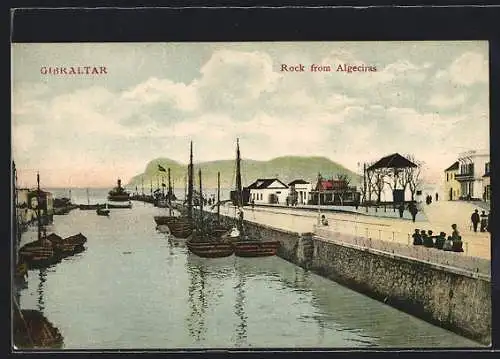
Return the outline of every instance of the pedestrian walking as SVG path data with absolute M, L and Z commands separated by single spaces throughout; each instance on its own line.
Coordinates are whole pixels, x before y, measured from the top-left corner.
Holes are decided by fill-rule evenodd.
M 438 201 L 438 197 L 439 197 L 438 193 L 436 191 L 435 197 L 436 203 Z
M 485 232 L 488 224 L 488 218 L 484 210 L 483 210 L 480 216 L 480 230 L 481 232 Z
M 471 216 L 471 220 L 474 232 L 477 232 L 478 223 L 480 222 L 480 217 L 478 213 L 478 212 L 477 208 Z
M 409 210 L 412 217 L 412 221 L 415 222 L 416 216 L 418 212 L 418 210 L 414 202 L 411 202 L 409 205 Z
M 401 218 L 403 218 L 404 210 L 404 205 L 402 202 L 398 208 L 399 212 L 400 219 Z

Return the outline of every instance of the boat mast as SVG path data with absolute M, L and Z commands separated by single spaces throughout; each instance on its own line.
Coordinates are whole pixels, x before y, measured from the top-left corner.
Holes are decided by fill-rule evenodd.
M 90 205 L 89 193 L 89 189 L 88 188 L 86 189 L 87 199 L 88 205 Z
M 172 169 L 168 168 L 168 201 L 169 211 L 169 215 L 172 216 L 172 211 L 171 198 L 172 194 L 171 181 L 171 170 Z
M 188 192 L 187 196 L 188 204 L 188 218 L 192 219 L 192 215 L 193 193 L 193 144 L 191 140 L 190 149 L 190 160 L 188 168 Z
M 38 241 L 42 240 L 41 239 L 41 226 L 40 207 L 41 202 L 40 199 L 40 179 L 39 172 L 37 172 L 37 216 L 38 236 Z
M 318 221 L 318 226 L 320 225 L 321 221 L 321 210 L 320 199 L 322 183 L 321 182 L 321 175 L 318 171 L 318 218 L 317 223 Z
M 239 144 L 239 140 L 237 137 L 237 145 L 236 168 L 236 195 L 237 205 L 239 212 L 238 214 L 239 218 L 238 222 L 240 231 L 242 230 L 243 214 L 242 188 L 241 177 L 241 168 L 240 163 L 241 161 Z
M 141 193 L 143 197 L 144 195 L 144 178 L 142 175 L 141 180 Z
M 203 228 L 203 203 L 202 184 L 202 180 L 201 167 L 199 170 L 199 188 L 200 192 L 199 196 L 200 206 L 200 228 L 202 232 L 203 233 L 204 233 Z
M 218 181 L 217 198 L 217 222 L 220 223 L 220 172 L 218 172 Z

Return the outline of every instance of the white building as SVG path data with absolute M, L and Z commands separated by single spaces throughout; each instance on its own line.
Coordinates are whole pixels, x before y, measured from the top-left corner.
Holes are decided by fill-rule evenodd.
M 296 204 L 301 205 L 307 204 L 311 198 L 312 184 L 302 179 L 298 179 L 293 181 L 288 184 L 290 191 L 290 195 L 296 197 Z
M 255 204 L 286 204 L 286 201 L 289 194 L 289 190 L 288 186 L 276 178 L 271 178 L 269 179 L 258 179 L 253 183 L 247 187 L 250 191 L 249 198 L 250 202 L 254 201 Z
M 488 168 L 490 160 L 489 152 L 487 151 L 472 150 L 467 152 L 461 153 L 458 158 L 459 166 L 458 172 L 454 178 L 460 183 L 462 199 L 483 199 L 484 190 L 483 185 L 483 177 L 486 173 L 490 173 Z

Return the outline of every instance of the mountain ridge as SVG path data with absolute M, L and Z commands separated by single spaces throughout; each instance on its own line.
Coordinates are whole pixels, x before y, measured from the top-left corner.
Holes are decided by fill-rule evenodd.
M 281 156 L 266 161 L 247 159 L 241 160 L 241 169 L 243 186 L 247 186 L 259 178 L 278 178 L 283 182 L 288 183 L 296 179 L 302 179 L 312 182 L 316 180 L 319 171 L 325 179 L 334 177 L 338 174 L 345 174 L 349 176 L 353 185 L 360 184 L 360 176 L 342 165 L 323 156 Z M 151 186 L 156 189 L 163 182 L 167 184 L 167 172 L 159 171 L 159 165 L 166 169 L 170 168 L 174 188 L 184 187 L 187 176 L 187 165 L 165 157 L 158 157 L 148 162 L 143 172 L 132 177 L 127 185 L 147 188 Z M 202 170 L 202 183 L 204 188 L 217 188 L 217 172 L 221 172 L 221 188 L 233 188 L 235 184 L 235 169 L 236 165 L 234 159 L 212 161 L 194 162 L 195 183 L 198 183 L 198 169 Z

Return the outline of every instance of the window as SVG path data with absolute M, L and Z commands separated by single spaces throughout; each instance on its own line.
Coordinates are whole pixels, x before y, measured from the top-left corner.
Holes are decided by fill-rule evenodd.
M 488 174 L 490 171 L 490 164 L 488 161 L 485 165 L 485 174 Z
M 449 173 L 446 173 L 446 180 L 448 183 L 449 179 L 448 176 L 449 178 Z

